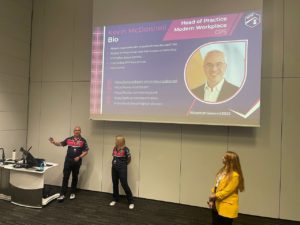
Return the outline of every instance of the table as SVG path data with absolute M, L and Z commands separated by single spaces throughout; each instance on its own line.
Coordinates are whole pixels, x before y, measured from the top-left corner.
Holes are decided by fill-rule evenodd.
M 0 180 L 0 199 L 11 201 L 11 203 L 21 206 L 33 208 L 41 208 L 46 205 L 53 200 L 59 197 L 59 193 L 53 195 L 43 199 L 44 180 L 45 174 L 49 169 L 59 165 L 55 163 L 47 162 L 45 167 L 43 171 L 38 171 L 38 167 L 26 168 L 14 168 L 14 164 L 4 165 L 0 166 L 1 175 Z

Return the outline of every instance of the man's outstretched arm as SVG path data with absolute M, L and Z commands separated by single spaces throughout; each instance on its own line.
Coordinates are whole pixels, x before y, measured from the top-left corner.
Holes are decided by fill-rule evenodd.
M 54 140 L 51 136 L 49 139 L 50 143 L 54 144 L 56 146 L 62 146 L 61 142 L 58 142 L 54 141 Z

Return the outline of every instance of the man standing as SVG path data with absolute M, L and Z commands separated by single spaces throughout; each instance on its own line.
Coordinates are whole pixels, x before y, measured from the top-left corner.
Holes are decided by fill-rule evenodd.
M 239 87 L 236 86 L 228 82 L 224 77 L 227 67 L 225 56 L 223 52 L 218 50 L 214 50 L 207 53 L 204 59 L 204 63 L 203 68 L 206 78 L 206 83 L 192 90 L 191 91 L 199 98 L 207 102 L 219 102 L 224 101 L 230 98 L 238 91 Z
M 89 150 L 87 142 L 81 135 L 81 128 L 78 126 L 76 126 L 73 131 L 74 135 L 65 139 L 64 141 L 60 142 L 55 142 L 53 138 L 51 136 L 49 139 L 50 143 L 54 144 L 56 146 L 68 146 L 67 153 L 65 159 L 63 173 L 63 178 L 61 192 L 58 201 L 63 201 L 67 192 L 68 187 L 68 183 L 71 172 L 72 172 L 72 176 L 71 191 L 70 200 L 75 199 L 75 194 L 78 181 L 78 176 L 81 164 L 82 164 L 82 158 L 86 156 L 88 154 L 88 150 Z

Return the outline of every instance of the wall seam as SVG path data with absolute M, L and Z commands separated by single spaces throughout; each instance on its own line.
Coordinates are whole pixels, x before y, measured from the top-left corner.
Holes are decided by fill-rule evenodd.
M 71 82 L 71 94 L 70 111 L 70 115 L 69 130 L 69 134 L 72 135 L 72 121 L 74 122 L 72 117 L 73 107 L 73 91 L 74 71 L 74 67 L 75 47 L 75 40 L 76 36 L 75 34 L 76 28 L 77 4 L 77 0 L 75 4 L 73 4 L 73 24 L 72 47 L 72 65 L 71 63 L 72 68 L 71 70 L 72 74 L 72 78 L 70 84 Z M 76 126 L 78 125 L 76 121 Z M 74 125 L 75 127 L 75 124 Z
M 45 38 L 44 40 L 45 28 L 47 26 L 41 26 L 43 27 L 42 32 L 42 53 L 41 67 L 42 69 L 40 80 L 40 84 L 39 89 L 40 87 L 39 94 L 40 92 L 39 103 L 39 109 L 38 128 L 38 141 L 37 146 L 38 150 L 38 154 L 40 154 L 40 141 L 41 143 L 40 136 L 42 112 L 42 97 L 43 91 L 42 93 L 43 87 L 43 82 L 44 66 L 45 52 L 44 48 Z M 42 14 L 43 20 L 42 20 L 45 24 L 45 12 L 46 10 L 45 3 L 46 5 L 45 0 L 42 5 Z M 36 1 L 37 0 L 33 0 L 33 11 L 34 9 L 34 4 Z M 30 77 L 31 79 L 31 75 L 30 73 Z M 39 24 L 38 24 L 39 26 L 41 25 Z M 31 67 L 31 64 L 30 65 Z
M 180 166 L 179 171 L 179 197 L 178 201 L 181 205 L 182 200 L 181 198 L 182 196 L 181 197 L 181 192 L 182 184 L 181 186 L 182 176 L 182 151 L 183 147 L 182 149 L 183 144 L 182 146 L 183 136 L 183 125 L 180 125 L 180 161 L 179 168 Z
M 139 132 L 139 162 L 138 177 L 138 187 L 137 194 L 139 198 L 140 196 L 140 182 L 141 184 L 140 180 L 141 176 L 140 177 L 141 171 L 140 167 L 141 165 L 141 146 L 142 134 L 141 136 L 142 130 L 142 123 L 139 123 L 139 129 L 140 127 Z
M 29 57 L 28 64 L 29 62 L 28 74 L 28 78 L 27 83 L 28 81 L 27 97 L 28 95 L 27 104 L 27 113 L 26 130 L 27 130 L 26 132 L 25 147 L 26 145 L 28 149 L 27 143 L 28 144 L 29 122 L 29 115 L 30 95 L 31 84 L 30 83 L 31 65 L 32 46 L 32 39 L 33 15 L 33 1 L 30 2 L 32 2 L 31 13 L 30 30 L 30 34 L 29 51 Z
M 282 166 L 283 148 L 283 132 L 284 112 L 283 108 L 284 102 L 284 74 L 285 50 L 285 26 L 285 0 L 283 2 L 282 8 L 283 7 L 283 31 L 282 38 L 283 44 L 282 46 L 283 50 L 282 65 L 281 70 L 282 68 L 282 74 L 281 81 L 282 79 L 281 86 L 282 90 L 281 103 L 281 131 L 280 154 L 280 168 L 279 175 L 280 173 L 279 180 L 279 192 L 278 201 L 279 205 L 278 212 L 278 218 L 281 218 L 281 205 L 282 179 Z
M 102 163 L 101 174 L 102 172 L 101 176 L 100 191 L 103 192 L 103 178 L 104 174 L 103 176 L 104 161 L 104 132 L 105 128 L 104 130 L 105 125 L 105 121 L 101 121 L 102 125 Z

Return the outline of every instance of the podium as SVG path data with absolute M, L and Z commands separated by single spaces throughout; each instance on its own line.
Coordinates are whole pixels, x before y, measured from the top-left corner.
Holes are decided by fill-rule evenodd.
M 9 170 L 4 169 L 3 166 L 0 165 L 0 200 L 5 200 L 10 201 L 11 199 L 11 193 L 9 181 L 10 176 L 9 178 L 10 173 Z
M 1 175 L 0 180 L 0 199 L 11 201 L 11 203 L 21 206 L 33 208 L 41 208 L 46 205 L 53 200 L 59 197 L 59 193 L 53 195 L 43 199 L 44 180 L 45 176 L 48 170 L 58 165 L 59 164 L 47 162 L 45 167 L 43 171 L 38 171 L 38 167 L 26 168 L 14 168 L 14 164 L 4 165 L 0 166 Z

